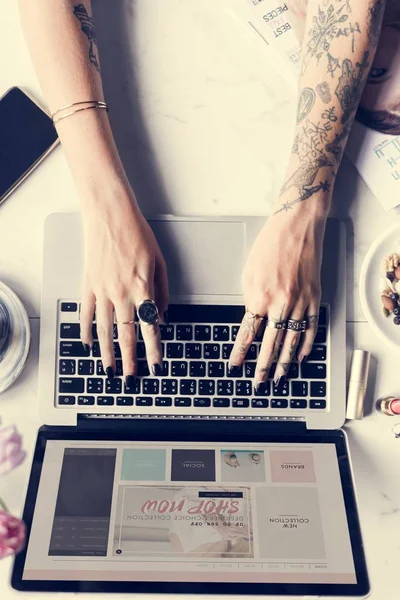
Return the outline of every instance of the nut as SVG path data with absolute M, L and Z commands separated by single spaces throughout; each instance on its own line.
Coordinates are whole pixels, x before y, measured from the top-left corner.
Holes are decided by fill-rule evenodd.
M 383 314 L 386 318 L 390 315 L 390 311 L 387 308 L 383 307 L 382 306 Z
M 395 306 L 394 302 L 388 297 L 384 295 L 382 295 L 381 298 L 382 303 L 385 308 L 389 311 L 392 312 Z

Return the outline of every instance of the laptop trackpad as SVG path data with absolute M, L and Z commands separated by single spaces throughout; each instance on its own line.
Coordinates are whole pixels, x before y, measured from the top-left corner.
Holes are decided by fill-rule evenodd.
M 245 239 L 246 227 L 244 222 L 182 221 L 150 221 L 149 222 L 154 232 L 167 263 L 170 291 L 172 295 L 242 295 L 241 275 L 244 264 L 246 243 Z

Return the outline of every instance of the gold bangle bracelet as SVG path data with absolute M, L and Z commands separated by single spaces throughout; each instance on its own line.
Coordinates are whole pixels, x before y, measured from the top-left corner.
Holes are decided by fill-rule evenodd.
M 53 119 L 53 123 L 55 124 L 64 119 L 76 113 L 87 110 L 92 109 L 106 109 L 104 110 L 108 111 L 108 107 L 105 105 L 93 105 L 88 107 L 80 108 L 76 109 L 59 117 L 55 119 Z
M 57 114 L 65 110 L 73 107 L 76 106 L 87 104 L 93 104 L 99 106 L 107 106 L 105 102 L 103 101 L 92 100 L 89 100 L 85 101 L 75 102 L 68 105 L 66 105 L 58 109 L 51 114 L 51 119 L 55 118 Z

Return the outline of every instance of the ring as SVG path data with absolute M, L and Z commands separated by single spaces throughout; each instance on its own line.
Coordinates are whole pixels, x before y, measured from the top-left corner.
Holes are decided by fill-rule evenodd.
M 136 321 L 135 320 L 125 321 L 118 321 L 117 319 L 116 324 L 121 325 L 132 324 Z
M 307 320 L 299 320 L 289 319 L 287 322 L 287 330 L 289 330 L 299 332 L 305 332 L 307 328 Z
M 287 327 L 287 322 L 282 320 L 278 320 L 270 318 L 267 323 L 267 327 L 280 330 L 281 329 L 286 329 Z
M 265 319 L 262 316 L 252 312 L 248 310 L 246 310 L 244 317 L 248 316 L 253 319 Z
M 137 312 L 139 320 L 143 323 L 147 325 L 152 325 L 157 324 L 159 320 L 158 317 L 158 309 L 154 301 L 149 299 L 145 299 L 147 300 L 142 301 L 137 308 Z

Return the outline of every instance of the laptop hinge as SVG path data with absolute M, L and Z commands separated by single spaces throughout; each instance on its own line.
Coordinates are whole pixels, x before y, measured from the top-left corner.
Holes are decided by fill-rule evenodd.
M 294 418 L 260 417 L 245 417 L 205 416 L 155 415 L 132 414 L 126 415 L 83 414 L 78 416 L 77 426 L 80 431 L 87 431 L 128 432 L 133 433 L 137 431 L 144 432 L 154 435 L 160 434 L 160 439 L 169 433 L 178 432 L 187 432 L 188 440 L 193 433 L 219 434 L 217 432 L 249 435 L 253 434 L 280 433 L 305 433 L 307 429 L 305 420 Z

